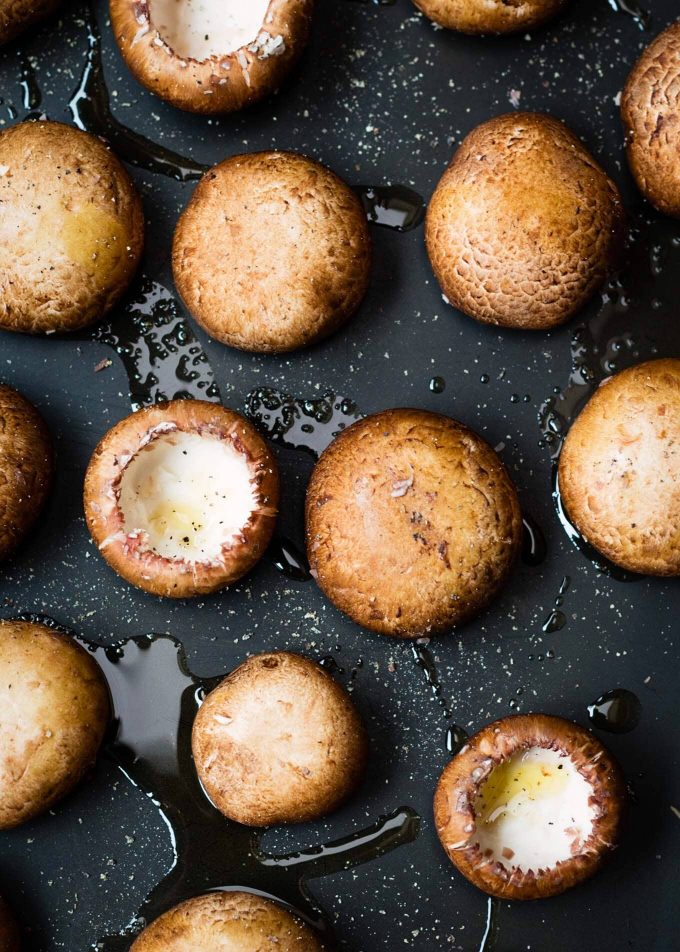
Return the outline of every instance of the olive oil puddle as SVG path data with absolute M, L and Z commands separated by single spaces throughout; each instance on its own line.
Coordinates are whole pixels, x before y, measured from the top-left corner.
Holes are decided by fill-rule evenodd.
M 646 221 L 649 209 L 638 205 L 627 245 L 625 265 L 617 276 L 608 283 L 601 295 L 601 305 L 593 317 L 575 327 L 571 335 L 571 370 L 566 388 L 556 390 L 541 406 L 537 417 L 542 435 L 541 444 L 549 449 L 553 463 L 552 482 L 552 499 L 557 516 L 569 540 L 593 565 L 598 572 L 621 582 L 637 581 L 643 577 L 617 566 L 602 555 L 582 536 L 565 511 L 559 486 L 558 461 L 564 439 L 571 425 L 602 381 L 614 373 L 641 362 L 665 355 L 675 355 L 680 347 L 680 331 L 677 324 L 671 278 L 680 268 L 680 240 L 673 235 L 672 225 L 665 221 Z
M 423 198 L 416 192 L 405 186 L 395 184 L 387 186 L 357 186 L 355 190 L 359 196 L 369 223 L 401 232 L 406 232 L 417 228 L 424 220 L 426 208 Z
M 102 753 L 113 761 L 126 778 L 153 802 L 170 833 L 175 859 L 163 880 L 152 890 L 124 931 L 101 939 L 91 948 L 107 952 L 123 952 L 144 926 L 178 903 L 206 891 L 239 888 L 277 899 L 324 934 L 329 932 L 322 912 L 308 889 L 307 881 L 360 866 L 416 839 L 420 832 L 420 818 L 411 807 L 403 807 L 381 818 L 368 828 L 326 844 L 286 855 L 273 855 L 260 849 L 261 831 L 233 823 L 220 814 L 204 794 L 194 768 L 191 751 L 191 730 L 195 714 L 207 693 L 224 677 L 200 678 L 190 671 L 182 643 L 164 634 L 131 638 L 108 648 L 88 641 L 46 616 L 22 612 L 20 618 L 42 624 L 74 637 L 98 661 L 110 688 L 113 712 L 112 726 Z
M 116 307 L 113 314 L 80 338 L 105 344 L 113 349 L 123 362 L 129 381 L 131 407 L 133 411 L 167 400 L 190 398 L 220 402 L 220 393 L 207 357 L 182 314 L 173 295 L 158 282 L 143 277 L 137 288 L 124 304 Z
M 593 726 L 598 729 L 620 734 L 630 732 L 638 726 L 642 712 L 642 706 L 638 697 L 631 691 L 621 688 L 617 688 L 602 695 L 592 704 L 587 707 L 588 715 Z
M 111 112 L 109 94 L 106 86 L 102 61 L 101 36 L 93 3 L 88 0 L 85 11 L 88 48 L 86 60 L 79 83 L 68 104 L 73 121 L 78 128 L 104 138 L 120 159 L 145 170 L 169 176 L 181 182 L 199 179 L 209 166 L 185 157 L 135 132 L 117 120 Z

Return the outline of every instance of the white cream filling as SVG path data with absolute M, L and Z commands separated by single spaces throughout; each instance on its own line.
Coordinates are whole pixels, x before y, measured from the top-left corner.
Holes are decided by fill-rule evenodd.
M 202 61 L 214 56 L 228 55 L 256 41 L 263 27 L 270 0 L 149 0 L 149 13 L 153 25 L 164 40 L 178 56 Z
M 140 534 L 144 539 L 145 547 L 168 559 L 200 563 L 221 561 L 223 546 L 233 543 L 257 507 L 257 492 L 252 480 L 251 468 L 244 454 L 236 449 L 231 441 L 193 433 L 176 431 L 157 435 L 131 458 L 122 474 L 118 502 L 122 514 L 125 534 Z
M 580 852 L 592 831 L 596 810 L 589 802 L 593 788 L 578 770 L 571 758 L 560 752 L 537 747 L 517 753 L 493 769 L 482 785 L 474 803 L 476 826 L 475 839 L 484 855 L 491 855 L 507 869 L 518 868 L 523 872 L 550 868 Z

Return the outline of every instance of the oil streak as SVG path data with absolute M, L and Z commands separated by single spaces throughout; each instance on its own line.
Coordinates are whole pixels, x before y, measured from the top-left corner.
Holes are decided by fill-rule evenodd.
M 96 659 L 109 685 L 113 711 L 112 727 L 103 753 L 111 759 L 131 784 L 140 789 L 153 803 L 171 834 L 175 857 L 165 877 L 151 892 L 123 932 L 103 938 L 93 947 L 101 952 L 127 952 L 131 940 L 148 923 L 176 904 L 205 891 L 240 888 L 276 899 L 323 933 L 328 931 L 320 908 L 309 892 L 306 881 L 362 865 L 418 838 L 421 818 L 408 806 L 380 819 L 371 827 L 324 845 L 280 857 L 260 850 L 261 831 L 228 821 L 208 800 L 198 780 L 191 753 L 191 732 L 195 715 L 204 698 L 223 678 L 199 678 L 190 671 L 182 643 L 166 635 L 151 635 L 128 639 L 108 648 L 79 637 L 47 616 L 26 613 L 19 616 L 74 637 Z
M 245 414 L 262 433 L 272 441 L 291 449 L 308 451 L 316 458 L 346 427 L 364 416 L 350 399 L 340 396 L 328 389 L 320 398 L 308 399 L 298 398 L 276 388 L 260 387 L 250 392 L 245 402 Z
M 68 104 L 74 122 L 78 128 L 106 139 L 119 158 L 135 166 L 154 173 L 164 174 L 182 182 L 199 179 L 209 166 L 196 162 L 162 146 L 133 131 L 116 119 L 111 112 L 109 96 L 104 77 L 101 48 L 101 37 L 93 4 L 88 0 L 86 11 L 88 50 L 86 60 L 79 83 Z
M 644 9 L 637 2 L 637 0 L 609 0 L 609 4 L 614 11 L 627 14 L 635 20 L 641 30 L 646 30 L 651 27 L 652 19 L 650 12 Z
M 424 643 L 415 642 L 410 645 L 411 655 L 417 666 L 425 672 L 427 682 L 431 689 L 434 696 L 443 710 L 445 718 L 450 721 L 453 716 L 452 708 L 449 700 L 444 696 L 442 687 L 437 670 L 435 660 L 430 650 Z M 455 724 L 449 724 L 446 736 L 446 749 L 451 755 L 455 755 L 463 747 L 469 736 L 463 728 Z
M 22 89 L 23 107 L 29 114 L 28 118 L 34 118 L 33 114 L 38 110 L 42 103 L 42 92 L 39 84 L 37 78 L 34 59 L 25 54 L 22 59 L 20 84 Z
M 488 897 L 487 902 L 487 917 L 486 926 L 478 952 L 492 952 L 496 947 L 497 941 L 499 937 L 499 921 L 500 901 L 494 897 Z
M 522 561 L 527 565 L 533 567 L 537 567 L 545 561 L 547 554 L 547 546 L 545 538 L 541 529 L 536 520 L 532 517 L 525 513 L 523 517 L 523 531 L 521 553 Z
M 588 715 L 594 727 L 613 733 L 627 733 L 636 728 L 641 718 L 642 708 L 640 700 L 634 693 L 626 689 L 620 688 L 609 691 L 601 696 L 592 704 L 588 706 Z
M 113 348 L 124 364 L 129 380 L 131 406 L 134 411 L 153 404 L 174 399 L 193 398 L 219 402 L 220 395 L 208 358 L 182 315 L 172 294 L 159 283 L 143 278 L 137 292 L 122 306 L 116 307 L 113 316 L 93 328 L 85 339 L 97 341 Z

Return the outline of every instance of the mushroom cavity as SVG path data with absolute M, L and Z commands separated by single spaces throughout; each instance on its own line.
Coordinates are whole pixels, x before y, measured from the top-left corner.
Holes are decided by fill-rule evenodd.
M 579 853 L 592 833 L 595 810 L 592 801 L 593 789 L 571 759 L 562 752 L 535 747 L 528 750 L 519 751 L 493 769 L 480 788 L 474 803 L 477 843 L 482 854 L 495 859 L 508 870 L 516 868 L 524 872 L 553 867 Z
M 234 543 L 251 520 L 258 504 L 252 469 L 246 456 L 236 448 L 233 442 L 191 432 L 171 432 L 158 435 L 132 457 L 122 474 L 119 493 L 119 504 L 125 531 L 128 535 L 139 535 L 144 546 L 163 558 L 173 560 L 212 563 L 221 559 L 223 548 Z
M 229 55 L 246 46 L 259 43 L 259 38 L 271 0 L 149 0 L 149 12 L 151 21 L 161 36 L 177 55 L 200 62 L 215 56 Z M 271 43 L 276 41 L 267 33 L 266 40 Z

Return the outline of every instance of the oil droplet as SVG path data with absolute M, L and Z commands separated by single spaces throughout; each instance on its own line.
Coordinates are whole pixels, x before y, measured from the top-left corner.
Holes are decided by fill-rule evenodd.
M 588 715 L 594 727 L 614 733 L 626 733 L 632 731 L 639 723 L 642 711 L 642 706 L 638 697 L 631 691 L 621 688 L 617 688 L 602 695 L 592 704 L 588 706 Z
M 430 379 L 429 383 L 429 387 L 430 391 L 436 394 L 440 394 L 444 392 L 446 387 L 446 383 L 444 378 L 440 376 L 435 376 Z
M 121 359 L 128 374 L 132 410 L 167 400 L 189 398 L 219 402 L 220 396 L 208 358 L 182 315 L 174 298 L 166 288 L 144 277 L 136 292 L 124 306 L 117 307 L 112 316 L 89 331 L 83 339 L 96 341 L 112 347 Z
M 536 567 L 545 561 L 547 554 L 547 546 L 545 538 L 541 529 L 537 522 L 530 516 L 524 513 L 523 520 L 523 532 L 521 554 L 522 559 L 524 563 L 532 567 Z
M 415 191 L 405 186 L 398 185 L 388 186 L 357 186 L 356 190 L 361 200 L 369 222 L 374 224 L 401 232 L 412 230 L 421 224 L 425 216 L 425 204 L 423 198 Z
M 546 633 L 554 633 L 563 629 L 567 622 L 567 618 L 565 614 L 555 608 L 549 615 L 542 627 L 542 631 Z
M 274 539 L 270 547 L 269 552 L 273 559 L 275 567 L 284 575 L 294 581 L 307 581 L 311 579 L 309 564 L 306 556 L 297 545 L 288 538 L 279 537 Z
M 446 742 L 446 749 L 453 757 L 462 749 L 469 738 L 469 735 L 466 730 L 457 725 L 452 725 L 447 729 Z
M 306 450 L 316 458 L 348 425 L 364 417 L 353 401 L 328 390 L 319 398 L 310 399 L 298 398 L 275 388 L 261 387 L 250 392 L 246 400 L 245 414 L 267 438 L 291 449 Z

